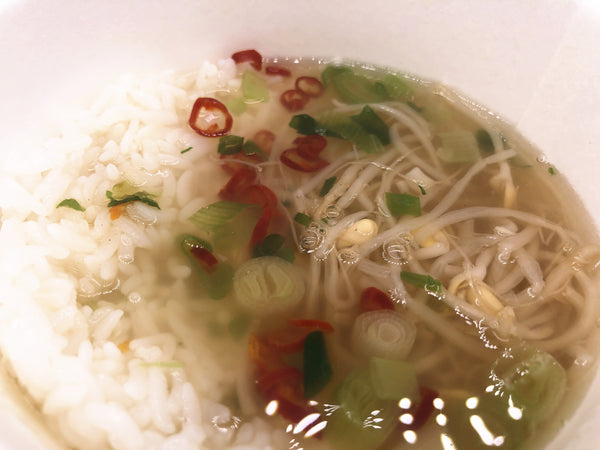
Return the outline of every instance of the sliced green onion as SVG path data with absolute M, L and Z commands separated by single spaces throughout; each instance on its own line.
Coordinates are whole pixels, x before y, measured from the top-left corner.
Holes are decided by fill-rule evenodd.
M 483 152 L 488 153 L 492 153 L 494 150 L 494 145 L 491 137 L 489 133 L 484 129 L 478 129 L 475 134 L 476 139 L 479 147 Z
M 294 115 L 290 121 L 289 126 L 297 131 L 299 134 L 306 135 L 321 134 L 319 135 L 325 134 L 326 130 L 318 121 L 309 115 L 305 114 L 301 114 L 297 115 Z
M 388 96 L 385 87 L 380 83 L 375 82 L 364 76 L 355 74 L 352 70 L 341 70 L 330 74 L 328 82 L 333 86 L 337 93 L 340 100 L 346 103 L 352 104 L 361 103 L 378 103 L 387 100 Z
M 72 198 L 68 198 L 63 200 L 58 204 L 56 208 L 62 207 L 66 207 L 79 211 L 85 211 L 85 208 L 84 208 L 80 205 L 78 201 Z
M 327 354 L 323 332 L 318 330 L 308 334 L 305 339 L 303 355 L 303 376 L 304 398 L 311 398 L 320 392 L 329 382 L 333 373 Z
M 254 71 L 247 70 L 242 74 L 241 88 L 243 96 L 246 100 L 253 102 L 266 102 L 269 98 L 269 89 L 266 80 Z
M 135 194 L 127 195 L 121 198 L 115 198 L 111 191 L 106 191 L 106 195 L 109 200 L 108 207 L 112 207 L 136 201 L 142 202 L 150 206 L 155 208 L 160 209 L 158 203 L 154 200 L 152 195 L 144 191 L 136 192 Z
M 331 111 L 322 115 L 319 119 L 319 121 L 327 131 L 328 136 L 333 132 L 335 136 L 352 141 L 359 148 L 367 153 L 374 153 L 383 150 L 383 145 L 380 139 L 375 135 L 370 133 L 366 130 L 361 125 L 351 118 L 342 114 Z
M 419 399 L 419 387 L 416 374 L 412 364 L 402 361 L 374 357 L 370 359 L 369 366 L 371 380 L 375 393 L 379 398 L 398 401 L 403 398 Z
M 548 173 L 551 175 L 555 175 L 556 173 L 555 169 L 553 168 L 555 167 L 548 167 Z
M 335 176 L 327 179 L 325 181 L 319 193 L 319 197 L 324 197 L 331 189 L 334 185 L 337 179 Z
M 442 282 L 434 278 L 429 275 L 424 274 L 420 274 L 407 271 L 402 271 L 400 274 L 401 280 L 406 283 L 424 289 L 426 292 L 434 294 L 442 294 Z
M 296 213 L 294 217 L 294 221 L 306 227 L 310 226 L 312 222 L 312 218 L 309 216 L 303 213 L 299 212 L 300 213 Z
M 236 97 L 227 101 L 225 104 L 226 107 L 229 112 L 235 115 L 239 115 L 245 112 L 247 106 L 244 97 Z
M 389 359 L 402 359 L 406 358 L 412 349 L 416 335 L 416 328 L 413 322 L 404 316 L 399 314 L 392 310 L 383 309 L 370 311 L 360 314 L 356 319 L 352 331 L 352 343 L 354 348 L 360 353 L 366 356 L 371 357 L 376 356 Z
M 386 204 L 391 214 L 395 217 L 404 215 L 421 216 L 421 211 L 420 201 L 419 197 L 404 193 L 398 193 L 386 192 L 385 194 Z
M 342 66 L 330 65 L 323 70 L 321 77 L 325 86 L 330 85 L 333 81 L 333 79 L 341 73 L 346 72 L 352 73 L 352 68 L 347 66 Z
M 224 155 L 229 155 L 236 154 L 242 151 L 244 138 L 240 136 L 232 135 L 227 135 L 219 138 L 218 149 L 218 153 Z
M 224 226 L 232 219 L 243 211 L 251 206 L 251 205 L 243 203 L 224 201 L 219 201 L 202 208 L 192 215 L 188 220 L 206 232 L 211 232 L 219 230 Z
M 441 147 L 438 151 L 438 155 L 442 161 L 449 163 L 472 162 L 477 160 L 480 158 L 479 147 L 476 138 L 470 131 L 462 130 L 455 131 L 443 133 L 439 133 L 442 142 Z
M 255 154 L 262 158 L 263 161 L 266 161 L 268 158 L 259 146 L 255 142 L 251 140 L 247 140 L 243 145 L 243 153 L 246 155 L 253 155 Z
M 282 248 L 285 241 L 284 237 L 278 234 L 271 234 L 266 236 L 262 243 L 256 245 L 253 250 L 252 255 L 255 258 L 265 256 L 277 256 L 289 262 L 293 262 L 295 258 L 294 252 L 288 248 Z
M 388 145 L 390 142 L 389 127 L 375 112 L 370 106 L 366 105 L 359 114 L 351 117 L 351 119 L 358 123 L 365 131 L 378 137 L 383 145 Z
M 412 97 L 412 90 L 410 86 L 406 81 L 395 75 L 391 74 L 386 74 L 381 81 L 381 83 L 384 87 L 389 98 L 395 100 L 406 101 Z
M 415 183 L 419 189 L 422 195 L 426 195 L 427 194 L 426 191 L 422 185 L 418 183 Z
M 262 316 L 283 312 L 296 306 L 304 296 L 305 288 L 304 274 L 299 268 L 279 257 L 265 256 L 247 261 L 236 270 L 233 283 L 236 300 L 241 307 L 251 314 Z
M 369 369 L 365 368 L 352 371 L 344 379 L 336 391 L 336 402 L 339 406 L 328 419 L 328 436 L 335 448 L 355 450 L 362 450 L 368 448 L 378 448 L 388 437 L 398 425 L 398 418 L 400 411 L 397 405 L 397 400 L 386 400 L 378 397 L 373 387 Z
M 526 420 L 536 423 L 541 422 L 553 414 L 560 405 L 566 389 L 567 379 L 565 370 L 557 360 L 550 354 L 542 351 L 519 348 L 513 351 L 513 354 L 507 357 L 500 357 L 494 364 L 492 368 L 492 376 L 496 379 L 497 395 L 510 396 L 516 408 L 520 408 Z
M 192 148 L 191 146 L 189 147 L 188 147 L 185 149 L 180 151 L 181 154 L 187 153 L 188 152 L 193 149 Z

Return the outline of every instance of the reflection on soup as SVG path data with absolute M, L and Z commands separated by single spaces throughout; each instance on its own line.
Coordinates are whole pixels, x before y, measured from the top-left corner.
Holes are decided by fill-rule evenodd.
M 101 113 L 107 128 L 89 130 L 89 161 L 83 157 L 79 178 L 63 187 L 56 205 L 44 219 L 56 236 L 67 223 L 80 247 L 64 254 L 50 248 L 49 261 L 74 288 L 75 307 L 86 325 L 54 328 L 67 342 L 62 354 L 88 358 L 90 373 L 104 376 L 103 409 L 92 415 L 87 392 L 71 404 L 27 386 L 26 369 L 13 362 L 15 374 L 69 445 L 84 445 L 88 428 L 94 444 L 133 449 L 172 444 L 211 448 L 371 449 L 422 448 L 430 449 L 525 448 L 542 445 L 572 409 L 595 360 L 594 342 L 599 308 L 597 294 L 600 250 L 588 218 L 558 171 L 495 116 L 442 85 L 376 67 L 298 59 L 263 59 L 255 50 L 234 53 L 227 78 L 218 79 L 209 92 L 200 89 L 214 65 L 172 88 L 158 79 L 156 95 L 146 97 L 143 89 L 122 91 L 138 108 L 126 122 L 130 109 Z M 170 104 L 174 114 L 137 112 L 156 101 Z M 102 416 L 119 413 L 124 420 L 105 425 Z M 72 415 L 80 410 L 89 422 L 82 426 Z M 156 140 L 144 139 L 151 123 L 153 131 Z

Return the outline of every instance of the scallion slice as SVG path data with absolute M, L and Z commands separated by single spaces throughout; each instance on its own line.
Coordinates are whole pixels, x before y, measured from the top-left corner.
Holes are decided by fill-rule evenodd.
M 269 98 L 269 91 L 267 83 L 265 79 L 254 71 L 248 71 L 250 70 L 244 72 L 242 76 L 241 89 L 244 98 L 252 102 L 266 102 Z
M 370 106 L 366 105 L 359 114 L 351 117 L 351 119 L 358 123 L 365 131 L 376 136 L 380 140 L 383 145 L 388 145 L 390 142 L 389 127 L 375 112 Z
M 303 213 L 299 212 L 294 217 L 294 221 L 306 227 L 310 226 L 312 222 L 312 218 L 309 216 Z
M 319 197 L 324 197 L 331 189 L 334 185 L 336 181 L 337 178 L 335 176 L 327 179 L 325 181 L 319 193 Z
M 429 293 L 436 294 L 440 294 L 442 291 L 442 285 L 441 281 L 437 280 L 429 275 L 416 273 L 407 271 L 401 271 L 400 276 L 402 281 L 408 284 L 410 284 L 423 289 Z
M 398 193 L 386 192 L 385 194 L 386 204 L 391 214 L 395 217 L 404 215 L 421 216 L 421 211 L 420 201 L 419 197 L 404 193 Z
M 240 136 L 232 135 L 228 135 L 220 137 L 218 145 L 218 153 L 224 155 L 231 155 L 236 154 L 242 151 L 244 138 Z
M 319 330 L 308 333 L 305 339 L 303 355 L 303 378 L 304 394 L 305 398 L 311 398 L 320 392 L 327 384 L 331 378 L 333 373 L 327 354 L 323 332 Z

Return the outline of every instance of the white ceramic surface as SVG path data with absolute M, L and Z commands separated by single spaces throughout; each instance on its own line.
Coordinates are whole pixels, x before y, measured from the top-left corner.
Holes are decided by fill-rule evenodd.
M 596 220 L 600 223 L 600 121 L 600 3 L 593 0 L 455 0 L 300 0 L 119 0 L 52 0 L 0 0 L 0 162 L 35 166 L 28 144 L 51 132 L 65 111 L 85 104 L 102 85 L 122 73 L 193 67 L 203 60 L 224 57 L 239 49 L 255 48 L 267 55 L 339 56 L 399 68 L 429 78 L 441 80 L 502 115 L 548 155 L 549 160 L 569 178 Z M 595 406 L 600 398 L 600 378 L 596 378 L 589 396 L 551 448 L 593 449 L 594 430 L 600 423 L 600 412 Z M 24 428 L 2 406 L 0 414 L 0 448 L 34 448 Z

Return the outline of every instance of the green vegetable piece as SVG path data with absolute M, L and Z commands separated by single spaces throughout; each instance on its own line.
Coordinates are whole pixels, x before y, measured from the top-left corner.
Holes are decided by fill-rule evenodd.
M 472 424 L 473 418 L 483 423 L 490 437 L 503 437 L 501 448 L 519 450 L 524 450 L 526 441 L 531 429 L 528 421 L 523 419 L 516 420 L 508 412 L 512 410 L 508 396 L 503 397 L 486 394 L 476 396 L 466 395 L 455 398 L 443 397 L 444 403 L 444 413 L 448 419 L 447 424 L 448 435 L 452 440 L 456 449 L 482 450 L 490 448 L 490 443 L 486 444 L 477 430 Z M 468 399 L 475 398 L 476 402 L 471 400 L 470 408 L 466 404 Z
M 365 131 L 378 137 L 383 145 L 388 145 L 390 142 L 389 127 L 375 112 L 370 106 L 366 105 L 359 114 L 351 117 L 351 119 L 358 123 Z
M 200 209 L 189 218 L 190 221 L 203 230 L 210 233 L 219 230 L 224 226 L 232 219 L 243 211 L 251 206 L 251 205 L 243 203 L 224 201 L 218 201 Z
M 293 263 L 295 259 L 295 255 L 293 250 L 287 247 L 280 249 L 275 253 L 275 256 L 279 257 L 291 263 Z
M 230 334 L 235 340 L 239 340 L 246 335 L 252 321 L 252 317 L 248 314 L 239 314 L 230 321 L 228 325 L 228 330 Z
M 299 114 L 293 116 L 289 123 L 289 126 L 294 129 L 300 134 L 305 135 L 309 135 L 318 134 L 322 135 L 326 133 L 327 129 L 315 119 L 309 115 L 305 114 Z
M 377 396 L 373 387 L 369 368 L 353 370 L 342 382 L 336 392 L 336 400 L 339 408 L 333 412 L 328 421 L 328 435 L 335 448 L 350 450 L 363 450 L 367 448 L 378 448 L 396 428 L 398 423 L 398 418 L 401 413 L 397 405 L 397 400 L 388 400 L 382 399 Z
M 330 80 L 331 84 L 336 91 L 340 100 L 346 103 L 352 104 L 361 103 L 378 103 L 387 100 L 387 92 L 381 83 L 377 83 L 364 76 L 355 74 L 353 71 L 344 70 L 331 73 Z
M 383 145 L 380 139 L 375 135 L 370 133 L 354 120 L 348 116 L 330 111 L 324 114 L 319 118 L 319 122 L 327 130 L 326 134 L 352 141 L 359 148 L 367 153 L 374 153 L 383 150 Z
M 487 130 L 483 129 L 478 129 L 475 134 L 476 139 L 478 145 L 481 150 L 486 153 L 490 153 L 494 152 L 494 145 L 491 137 Z
M 243 97 L 235 97 L 226 102 L 225 105 L 226 106 L 228 111 L 233 114 L 235 115 L 239 115 L 246 111 L 246 106 L 247 106 L 245 101 Z
M 268 158 L 259 146 L 255 142 L 251 140 L 247 140 L 243 145 L 243 153 L 246 155 L 253 155 L 255 154 L 259 156 L 265 162 Z
M 253 250 L 252 256 L 255 258 L 265 256 L 277 256 L 282 258 L 287 261 L 292 262 L 294 261 L 294 254 L 292 250 L 287 248 L 282 248 L 285 241 L 284 237 L 278 234 L 273 234 L 266 236 L 262 243 L 256 245 Z
M 442 282 L 434 278 L 429 275 L 422 274 L 418 274 L 413 272 L 405 271 L 401 271 L 400 276 L 402 281 L 408 284 L 410 284 L 423 289 L 427 292 L 433 294 L 441 294 L 442 290 Z
M 312 218 L 309 216 L 303 213 L 299 212 L 300 213 L 296 213 L 294 217 L 294 221 L 306 227 L 310 226 L 312 222 Z
M 318 330 L 310 333 L 306 336 L 305 341 L 303 355 L 303 375 L 304 397 L 309 398 L 313 397 L 321 391 L 328 383 L 332 377 L 333 371 L 330 365 L 327 354 L 323 332 Z
M 188 152 L 193 149 L 192 148 L 191 146 L 189 147 L 188 147 L 185 149 L 180 151 L 181 154 L 187 153 Z
M 248 70 L 243 73 L 241 85 L 242 92 L 244 99 L 254 102 L 265 102 L 269 100 L 269 91 L 267 83 L 264 78 L 254 71 Z
M 325 86 L 330 85 L 335 77 L 341 73 L 347 72 L 352 73 L 352 68 L 347 66 L 342 66 L 330 65 L 322 71 L 321 77 Z
M 242 151 L 244 138 L 240 136 L 232 135 L 228 135 L 220 137 L 218 145 L 218 153 L 225 155 L 231 155 L 236 154 Z
M 248 244 L 253 230 L 262 212 L 261 208 L 257 206 L 243 203 L 224 201 L 218 201 L 195 212 L 188 220 L 195 225 L 210 238 L 213 243 L 220 251 L 239 248 Z
M 508 357 L 500 357 L 494 364 L 492 371 L 493 378 L 497 380 L 498 392 L 511 397 L 514 404 L 517 408 L 521 408 L 525 418 L 533 423 L 538 423 L 548 418 L 559 406 L 566 389 L 567 378 L 565 370 L 553 356 L 543 351 L 520 348 L 514 350 L 512 355 Z
M 207 272 L 204 267 L 192 254 L 193 249 L 200 247 L 205 249 L 212 253 L 212 248 L 208 243 L 192 235 L 187 234 L 179 237 L 180 245 L 183 252 L 190 262 L 195 271 L 195 276 L 204 288 L 211 299 L 218 300 L 223 299 L 227 294 L 231 288 L 233 282 L 234 270 L 230 265 L 220 261 L 216 264 L 210 272 Z
M 425 189 L 424 188 L 421 184 L 415 183 L 419 189 L 422 195 L 426 195 L 427 194 Z
M 335 176 L 334 176 L 325 180 L 325 181 L 319 193 L 319 197 L 324 197 L 331 189 L 334 185 L 337 179 Z
M 395 75 L 391 74 L 386 74 L 381 81 L 381 83 L 384 87 L 388 97 L 393 100 L 406 101 L 412 97 L 412 90 L 410 86 L 406 81 Z
M 480 157 L 479 147 L 475 136 L 470 131 L 462 130 L 443 133 L 439 133 L 442 142 L 442 146 L 438 151 L 438 155 L 444 162 L 451 163 L 472 162 L 478 160 Z
M 296 306 L 304 296 L 305 290 L 305 278 L 303 272 L 297 267 L 281 258 L 273 256 L 265 256 L 251 259 L 242 264 L 236 271 L 234 279 L 234 290 L 237 303 L 251 314 L 259 316 L 266 316 L 286 311 Z
M 79 211 L 85 211 L 85 208 L 84 208 L 80 205 L 78 201 L 72 198 L 68 198 L 63 200 L 58 204 L 56 208 L 62 207 L 66 207 Z
M 419 197 L 404 193 L 398 193 L 386 192 L 385 194 L 386 204 L 391 214 L 395 217 L 404 215 L 421 216 L 421 211 L 420 201 Z
M 548 173 L 551 175 L 555 175 L 556 173 L 555 169 L 553 168 L 555 167 L 548 167 Z
M 412 365 L 405 361 L 391 360 L 378 357 L 372 357 L 369 363 L 369 367 L 371 380 L 375 393 L 378 398 L 398 401 L 403 398 L 419 399 L 419 387 L 416 374 Z
M 135 194 L 127 195 L 121 198 L 115 198 L 113 193 L 110 191 L 106 191 L 106 195 L 109 200 L 108 207 L 112 207 L 136 201 L 142 202 L 152 207 L 156 208 L 160 210 L 158 203 L 152 199 L 152 195 L 144 191 L 136 192 Z

